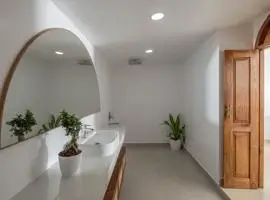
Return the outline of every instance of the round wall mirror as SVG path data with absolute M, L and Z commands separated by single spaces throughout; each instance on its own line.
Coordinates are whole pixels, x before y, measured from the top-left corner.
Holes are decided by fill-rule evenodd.
M 33 137 L 51 131 L 59 126 L 59 113 L 63 110 L 74 114 L 80 118 L 85 118 L 92 114 L 100 111 L 100 100 L 98 84 L 95 70 L 91 59 L 87 50 L 79 38 L 72 33 L 64 29 L 51 29 L 42 32 L 30 39 L 15 59 L 9 71 L 2 90 L 1 101 L 1 149 Z

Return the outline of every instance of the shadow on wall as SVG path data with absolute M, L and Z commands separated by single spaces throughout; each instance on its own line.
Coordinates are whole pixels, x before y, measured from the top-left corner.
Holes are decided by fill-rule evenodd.
M 78 18 L 76 14 L 76 12 L 80 12 L 81 4 L 73 3 L 72 4 L 72 6 L 71 6 L 73 10 L 70 10 L 68 4 L 71 4 L 71 2 L 62 1 L 56 0 L 51 0 L 55 6 L 57 6 L 59 10 L 61 10 L 68 18 L 72 20 L 81 31 L 85 33 L 85 35 L 91 35 L 89 31 L 85 28 L 83 27 L 86 27 L 85 24 L 89 24 L 89 21 L 83 21 L 84 18 Z M 74 16 L 74 12 L 75 10 L 75 14 Z
M 220 101 L 221 97 L 222 86 L 221 82 L 222 80 L 221 76 L 222 72 L 220 62 L 220 53 L 218 41 L 218 37 L 214 35 L 196 52 L 186 64 L 186 84 L 188 87 L 186 91 L 186 111 L 185 111 L 187 127 L 187 148 L 195 158 L 216 182 L 219 183 L 220 173 L 220 165 L 221 153 L 220 144 L 222 141 L 221 136 L 222 124 L 221 105 Z
M 32 162 L 32 172 L 31 177 L 35 178 L 39 176 L 47 167 L 48 161 L 48 148 L 46 142 L 46 135 L 48 134 L 44 134 L 39 137 L 38 138 L 40 147 L 38 148 L 39 150 L 37 154 L 37 155 Z

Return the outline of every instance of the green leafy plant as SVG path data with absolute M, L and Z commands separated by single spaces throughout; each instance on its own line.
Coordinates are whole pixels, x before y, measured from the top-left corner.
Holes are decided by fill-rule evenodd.
M 19 137 L 23 137 L 26 135 L 30 132 L 32 131 L 32 127 L 36 125 L 37 123 L 34 117 L 34 115 L 30 110 L 26 110 L 25 114 L 17 114 L 17 116 L 11 120 L 5 123 L 10 126 L 12 126 L 11 127 L 10 131 L 14 133 L 12 134 Z
M 51 113 L 50 118 L 48 122 L 46 126 L 46 124 L 43 124 L 41 129 L 39 130 L 39 134 L 42 134 L 47 132 L 60 126 L 61 118 L 60 116 L 56 117 L 52 114 Z
M 169 120 L 165 120 L 163 123 L 163 125 L 165 125 L 169 127 L 170 131 L 168 135 L 168 137 L 172 140 L 181 140 L 183 145 L 185 144 L 186 140 L 185 129 L 185 125 L 181 125 L 180 116 L 180 114 L 176 116 L 176 118 L 173 117 L 171 113 L 169 116 Z
M 66 145 L 65 143 L 64 149 L 63 151 L 59 153 L 59 155 L 64 157 L 68 157 L 80 154 L 82 150 L 78 149 L 78 145 L 77 141 L 79 138 L 79 133 L 81 129 L 82 125 L 82 124 L 78 118 L 73 114 L 70 114 L 64 110 L 60 113 L 60 122 L 61 126 L 65 129 L 66 133 L 66 136 L 70 136 L 71 138 L 71 139 Z

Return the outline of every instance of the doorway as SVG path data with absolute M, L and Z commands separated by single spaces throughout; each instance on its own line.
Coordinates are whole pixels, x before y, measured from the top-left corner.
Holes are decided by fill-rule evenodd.
M 229 51 L 225 51 L 224 80 L 224 141 L 223 146 L 224 150 L 223 155 L 223 176 L 221 179 L 221 185 L 226 188 L 247 189 L 270 188 L 270 14 L 262 26 L 258 34 L 254 50 Z

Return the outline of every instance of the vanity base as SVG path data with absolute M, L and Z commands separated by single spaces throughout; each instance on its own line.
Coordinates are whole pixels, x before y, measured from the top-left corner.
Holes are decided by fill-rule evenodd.
M 127 154 L 126 151 L 126 147 L 122 147 L 122 148 L 119 155 L 114 169 L 109 183 L 104 197 L 103 200 L 119 200 L 124 176 L 124 173 L 126 165 L 126 158 Z

